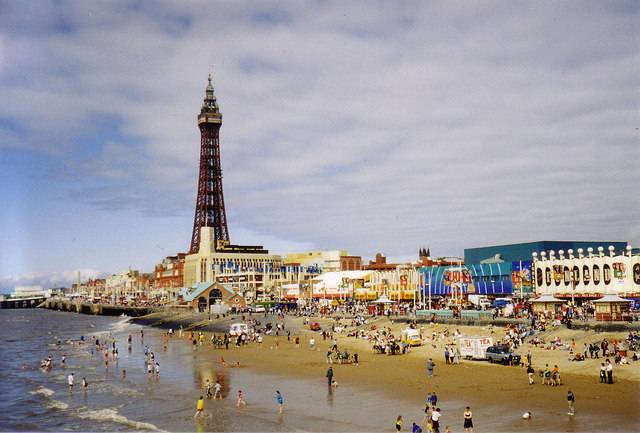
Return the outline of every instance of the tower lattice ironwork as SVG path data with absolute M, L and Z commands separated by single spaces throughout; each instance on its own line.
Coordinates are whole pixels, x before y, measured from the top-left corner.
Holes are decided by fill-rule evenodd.
M 201 227 L 212 227 L 214 235 L 214 246 L 220 241 L 229 242 L 229 238 L 223 192 L 222 179 L 222 172 L 220 156 L 219 132 L 222 122 L 222 116 L 218 107 L 211 80 L 211 75 L 209 75 L 203 104 L 197 120 L 201 135 L 200 159 L 198 185 L 194 221 L 190 249 L 190 253 L 197 253 L 199 248 Z

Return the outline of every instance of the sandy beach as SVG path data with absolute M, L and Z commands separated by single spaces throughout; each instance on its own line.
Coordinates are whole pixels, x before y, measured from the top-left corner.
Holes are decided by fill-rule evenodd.
M 522 356 L 530 349 L 537 372 L 546 364 L 559 366 L 563 385 L 555 387 L 540 384 L 540 378 L 536 373 L 536 384 L 529 385 L 524 368 L 492 364 L 482 361 L 461 360 L 460 365 L 445 365 L 443 346 L 453 338 L 414 348 L 408 354 L 391 356 L 374 354 L 368 341 L 343 334 L 335 334 L 339 347 L 359 354 L 359 366 L 333 364 L 339 394 L 344 388 L 381 391 L 391 399 L 405 402 L 407 410 L 403 415 L 409 428 L 412 421 L 420 422 L 426 394 L 431 391 L 436 391 L 443 408 L 444 425 L 451 425 L 454 432 L 462 430 L 462 413 L 466 404 L 472 407 L 476 432 L 489 431 L 485 426 L 491 426 L 491 431 L 640 431 L 640 415 L 638 411 L 640 383 L 640 366 L 638 362 L 614 368 L 614 385 L 599 384 L 598 372 L 602 359 L 588 359 L 583 362 L 568 361 L 569 352 L 565 350 L 545 350 L 525 343 L 518 351 Z M 254 343 L 238 348 L 232 345 L 228 351 L 207 345 L 197 349 L 206 351 L 204 357 L 218 363 L 223 356 L 227 365 L 238 364 L 259 373 L 306 380 L 318 387 L 327 387 L 325 375 L 328 366 L 325 355 L 331 341 L 323 341 L 320 333 L 305 329 L 300 318 L 286 317 L 286 328 L 292 330 L 290 341 L 286 336 L 266 337 L 262 344 Z M 626 332 L 596 333 L 559 327 L 540 335 L 548 341 L 557 336 L 564 341 L 575 339 L 579 352 L 585 342 L 626 338 Z M 457 328 L 464 335 L 490 335 L 490 328 L 473 326 L 446 326 L 451 333 Z M 381 318 L 366 325 L 389 326 L 397 336 L 406 325 Z M 577 416 L 568 416 L 566 396 L 569 389 L 576 395 Z M 430 356 L 436 364 L 433 379 L 427 379 L 425 363 Z M 443 331 L 445 325 L 424 325 L 424 334 L 431 334 L 432 330 Z M 526 410 L 534 414 L 531 421 L 522 421 L 521 416 Z M 332 320 L 320 319 L 323 329 L 328 329 Z M 501 336 L 505 330 L 494 327 L 494 338 Z M 309 348 L 310 337 L 315 337 L 315 350 Z M 294 342 L 296 334 L 300 336 L 301 342 L 299 349 Z

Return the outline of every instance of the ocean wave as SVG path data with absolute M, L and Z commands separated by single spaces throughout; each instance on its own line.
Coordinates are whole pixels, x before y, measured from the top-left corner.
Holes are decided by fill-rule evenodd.
M 108 328 L 108 332 L 117 333 L 121 332 L 125 330 L 131 325 L 129 317 L 125 317 L 120 320 L 114 323 L 110 324 Z
M 52 390 L 48 388 L 41 386 L 40 386 L 35 390 L 30 392 L 30 394 L 35 395 L 41 395 L 45 397 L 49 397 L 56 393 Z
M 98 390 L 99 392 L 103 392 L 110 393 L 116 395 L 122 395 L 135 397 L 144 395 L 145 394 L 134 389 L 123 387 L 106 382 L 99 385 Z
M 153 424 L 132 420 L 120 414 L 116 408 L 107 408 L 94 410 L 90 410 L 86 409 L 79 410 L 76 415 L 82 419 L 89 419 L 99 421 L 109 422 L 126 425 L 138 430 L 142 429 L 161 432 L 159 428 Z
M 58 400 L 50 400 L 45 403 L 46 407 L 51 409 L 64 410 L 68 409 L 68 404 Z

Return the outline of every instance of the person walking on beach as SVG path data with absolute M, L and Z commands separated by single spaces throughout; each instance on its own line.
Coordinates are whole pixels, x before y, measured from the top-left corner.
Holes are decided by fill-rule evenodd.
M 396 419 L 395 425 L 396 429 L 396 432 L 400 432 L 402 429 L 403 423 L 403 419 L 401 415 L 399 415 Z
M 214 387 L 215 392 L 214 397 L 214 399 L 222 399 L 222 395 L 221 390 L 222 387 L 218 380 L 215 384 Z
M 326 377 L 328 381 L 328 386 L 330 386 L 332 385 L 334 373 L 333 372 L 332 366 L 331 365 L 327 371 L 326 376 Z
M 568 415 L 575 415 L 575 397 L 572 391 L 570 389 L 567 394 L 568 407 L 569 409 Z
M 284 398 L 280 391 L 278 390 L 277 389 L 275 396 L 278 407 L 278 410 L 279 414 L 282 414 L 283 412 Z
M 601 366 L 599 371 L 600 383 L 606 383 L 606 368 L 604 363 L 601 363 Z
M 530 363 L 527 368 L 527 374 L 530 386 L 534 384 L 534 377 L 535 371 L 532 365 Z
M 613 367 L 610 360 L 608 358 L 606 361 L 607 364 L 606 367 L 607 383 L 609 384 L 613 384 Z
M 439 426 L 440 417 L 441 417 L 440 409 L 436 407 L 433 411 L 432 415 L 431 415 L 433 430 L 434 433 L 440 433 Z
M 450 363 L 449 354 L 449 347 L 447 346 L 445 346 L 444 350 L 445 364 L 449 365 L 448 364 Z
M 207 399 L 213 398 L 212 397 L 213 395 L 211 389 L 211 384 L 208 378 L 206 381 L 206 392 L 205 392 Z
M 465 433 L 473 433 L 473 428 L 472 413 L 469 406 L 467 406 L 463 414 L 464 422 L 463 426 Z
M 196 413 L 194 414 L 194 418 L 204 416 L 204 397 L 202 396 L 201 395 L 198 401 L 197 400 L 196 409 Z
M 309 341 L 309 345 L 311 350 L 314 350 L 315 344 L 315 340 L 312 336 Z
M 422 433 L 422 429 L 419 425 L 414 422 L 413 421 L 412 428 L 412 433 Z
M 430 380 L 433 376 L 433 375 L 435 364 L 432 359 L 433 358 L 429 358 L 427 362 L 427 371 L 428 377 Z

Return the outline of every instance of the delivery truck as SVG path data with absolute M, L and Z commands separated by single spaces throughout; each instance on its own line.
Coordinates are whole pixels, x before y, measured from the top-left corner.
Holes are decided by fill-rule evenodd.
M 470 359 L 487 359 L 486 354 L 487 348 L 492 346 L 493 342 L 492 337 L 460 337 L 459 340 L 460 352 L 461 356 Z

